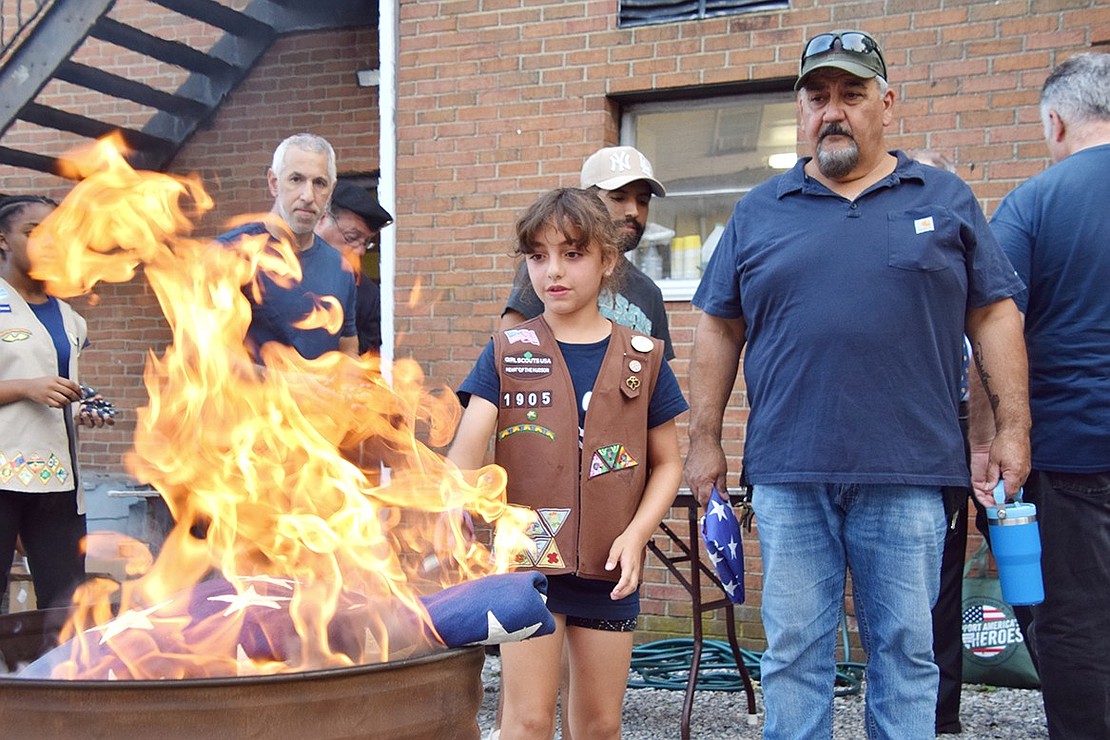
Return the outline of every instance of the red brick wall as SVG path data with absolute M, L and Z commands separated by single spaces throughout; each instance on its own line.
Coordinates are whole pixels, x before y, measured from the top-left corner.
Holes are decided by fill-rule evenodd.
M 494 328 L 512 274 L 511 229 L 514 216 L 546 188 L 576 184 L 581 160 L 599 146 L 616 143 L 619 111 L 608 95 L 795 76 L 801 46 L 810 35 L 830 28 L 863 26 L 882 40 L 898 100 L 889 145 L 902 148 L 931 147 L 948 153 L 989 211 L 1006 192 L 1047 165 L 1036 106 L 1040 86 L 1049 69 L 1067 55 L 1110 40 L 1110 9 L 1094 0 L 1034 1 L 917 0 L 913 2 L 839 2 L 794 0 L 788 10 L 627 29 L 616 28 L 617 0 L 446 0 L 435 2 L 406 0 L 400 4 L 398 215 L 398 354 L 418 357 L 433 381 L 458 384 Z M 644 595 L 643 637 L 689 633 L 689 602 L 680 586 L 650 558 Z M 743 637 L 749 645 L 761 641 L 758 547 L 748 541 L 748 603 L 740 609 Z M 668 304 L 677 357 L 673 365 L 683 387 L 696 315 L 689 303 Z M 738 389 L 727 415 L 731 469 L 737 471 L 746 412 Z M 676 509 L 675 529 L 686 532 L 684 512 Z M 411 307 L 406 301 L 418 283 L 422 299 Z M 719 632 L 719 620 L 706 627 Z
M 433 384 L 458 385 L 494 327 L 514 267 L 509 256 L 513 217 L 546 188 L 575 184 L 581 160 L 595 148 L 616 142 L 620 109 L 607 95 L 791 77 L 803 39 L 827 28 L 861 25 L 881 37 L 898 99 L 890 146 L 938 148 L 951 156 L 990 212 L 1005 192 L 1046 165 L 1036 105 L 1039 87 L 1051 66 L 1075 51 L 1110 42 L 1110 8 L 1096 0 L 934 0 L 851 2 L 795 0 L 787 10 L 622 30 L 616 27 L 617 0 L 404 0 L 400 5 L 397 208 L 397 355 L 417 357 Z M 376 66 L 376 35 L 370 30 L 305 34 L 280 40 L 173 163 L 173 172 L 200 172 L 220 206 L 203 228 L 213 234 L 227 215 L 270 207 L 263 174 L 274 145 L 287 135 L 307 128 L 328 137 L 337 148 L 341 171 L 377 168 L 377 90 L 356 88 L 354 70 Z M 89 319 L 92 342 L 83 375 L 125 409 L 118 429 L 85 434 L 83 462 L 87 467 L 117 472 L 131 432 L 132 410 L 145 401 L 140 375 L 146 351 L 162 347 L 168 338 L 149 291 L 140 282 L 101 290 L 98 307 L 80 307 Z M 674 579 L 649 558 L 642 638 L 689 633 L 689 601 Z M 120 0 L 113 14 L 168 37 L 187 36 L 203 48 L 205 28 L 166 19 L 165 12 L 139 0 Z M 747 543 L 749 599 L 740 610 L 744 643 L 757 647 L 763 635 L 758 618 L 760 569 L 754 538 Z M 673 367 L 684 386 L 696 314 L 687 302 L 668 305 L 677 355 Z M 0 190 L 65 192 L 62 182 L 0 167 Z M 737 469 L 747 407 L 740 387 L 726 416 L 732 470 Z M 98 49 L 85 49 L 86 58 L 106 67 L 131 63 Z M 137 113 L 121 106 L 110 120 L 129 123 Z M 64 142 L 43 139 L 42 152 L 61 153 Z M 675 510 L 674 528 L 685 533 L 685 511 Z M 158 69 L 149 75 L 172 85 L 172 72 Z M 70 99 L 75 112 L 88 101 Z

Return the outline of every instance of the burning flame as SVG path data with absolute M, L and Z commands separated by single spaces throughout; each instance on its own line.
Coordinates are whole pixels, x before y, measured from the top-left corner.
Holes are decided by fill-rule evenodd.
M 35 273 L 55 296 L 66 297 L 89 292 L 100 282 L 127 282 L 142 268 L 172 330 L 173 342 L 161 355 L 149 354 L 144 375 L 150 403 L 138 410 L 134 446 L 125 461 L 129 473 L 160 491 L 176 522 L 157 560 L 144 576 L 121 584 L 93 580 L 79 591 L 77 611 L 61 639 L 73 638 L 73 656 L 54 673 L 67 678 L 99 677 L 97 667 L 81 663 L 91 641 L 111 639 L 131 679 L 301 670 L 396 658 L 389 629 L 399 611 L 427 620 L 418 596 L 464 581 L 509 570 L 514 550 L 530 545 L 524 532 L 529 517 L 505 504 L 504 471 L 494 465 L 465 474 L 430 448 L 448 444 L 460 414 L 451 392 L 425 390 L 420 366 L 404 359 L 393 364 L 391 385 L 383 379 L 379 358 L 369 354 L 357 359 L 335 352 L 308 362 L 290 348 L 271 343 L 262 349 L 263 367 L 255 366 L 243 344 L 252 311 L 244 292 L 261 298 L 260 271 L 276 281 L 299 280 L 299 264 L 289 243 L 247 237 L 230 246 L 188 237 L 193 225 L 181 203 L 202 214 L 213 206 L 198 179 L 132 170 L 122 156 L 120 140 L 108 137 L 74 158 L 79 184 L 31 237 Z M 251 597 L 257 579 L 277 579 L 292 585 L 287 609 L 300 637 L 298 653 L 281 662 L 212 657 L 234 655 L 238 613 L 229 615 L 180 654 L 150 656 L 150 641 L 113 633 L 111 600 L 131 619 L 160 620 L 159 629 L 181 631 L 189 617 L 174 599 L 216 573 L 230 581 L 242 597 Z M 327 625 L 353 598 L 369 614 L 365 654 L 354 657 L 331 648 Z M 496 525 L 497 558 L 471 535 L 464 510 Z M 304 325 L 336 327 L 336 306 L 325 300 Z M 378 482 L 381 462 L 389 468 L 388 482 Z

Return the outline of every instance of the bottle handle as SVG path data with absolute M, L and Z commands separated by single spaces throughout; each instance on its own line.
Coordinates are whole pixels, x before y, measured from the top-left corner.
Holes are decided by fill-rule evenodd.
M 994 499 L 997 507 L 1001 510 L 1004 506 L 1006 502 L 1006 497 L 1004 480 L 1000 478 L 993 491 Z M 1023 488 L 1019 488 L 1018 492 L 1013 499 L 1014 502 L 1022 502 Z

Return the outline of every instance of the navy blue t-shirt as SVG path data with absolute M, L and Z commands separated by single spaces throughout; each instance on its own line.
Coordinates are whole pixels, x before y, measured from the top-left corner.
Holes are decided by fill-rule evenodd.
M 315 359 L 326 352 L 339 350 L 339 337 L 356 337 L 356 288 L 353 274 L 338 251 L 315 235 L 312 246 L 297 253 L 302 272 L 302 282 L 286 287 L 280 286 L 265 274 L 259 274 L 263 295 L 261 304 L 252 302 L 252 318 L 247 335 L 247 346 L 257 360 L 262 344 L 273 341 L 295 348 L 305 359 Z M 331 296 L 337 299 L 342 307 L 344 318 L 339 335 L 332 335 L 325 328 L 303 329 L 293 325 L 306 318 L 324 296 Z M 267 232 L 261 223 L 251 223 L 216 237 L 219 242 L 230 244 L 243 235 L 259 235 Z
M 912 485 L 966 485 L 967 475 L 957 409 L 967 308 L 985 306 L 1014 294 L 1023 287 L 994 238 L 970 188 L 955 175 L 914 162 L 899 151 L 896 171 L 850 202 L 804 174 L 805 158 L 791 170 L 760 185 L 737 204 L 692 303 L 714 317 L 746 319 L 746 353 L 743 365 L 750 407 L 744 457 L 745 471 L 752 483 L 890 483 Z
M 1001 202 L 991 221 L 991 227 L 1028 289 L 1015 297 L 1025 316 L 1025 332 L 1030 364 L 1030 399 L 1033 425 L 1031 433 L 1033 467 L 1042 470 L 1088 474 L 1110 470 L 1110 301 L 1106 297 L 1110 279 L 1110 209 L 1106 182 L 1110 164 L 1110 143 L 1077 151 L 1015 189 Z

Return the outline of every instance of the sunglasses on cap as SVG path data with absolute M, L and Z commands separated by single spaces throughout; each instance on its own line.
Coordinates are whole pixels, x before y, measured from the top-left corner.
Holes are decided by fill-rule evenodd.
M 808 42 L 803 52 L 801 62 L 801 69 L 805 70 L 806 62 L 816 57 L 835 51 L 839 51 L 849 54 L 860 55 L 861 63 L 870 69 L 874 70 L 885 79 L 887 75 L 886 65 L 879 46 L 875 40 L 863 32 L 844 32 L 842 33 L 826 33 L 815 36 Z M 840 44 L 836 46 L 838 39 Z

